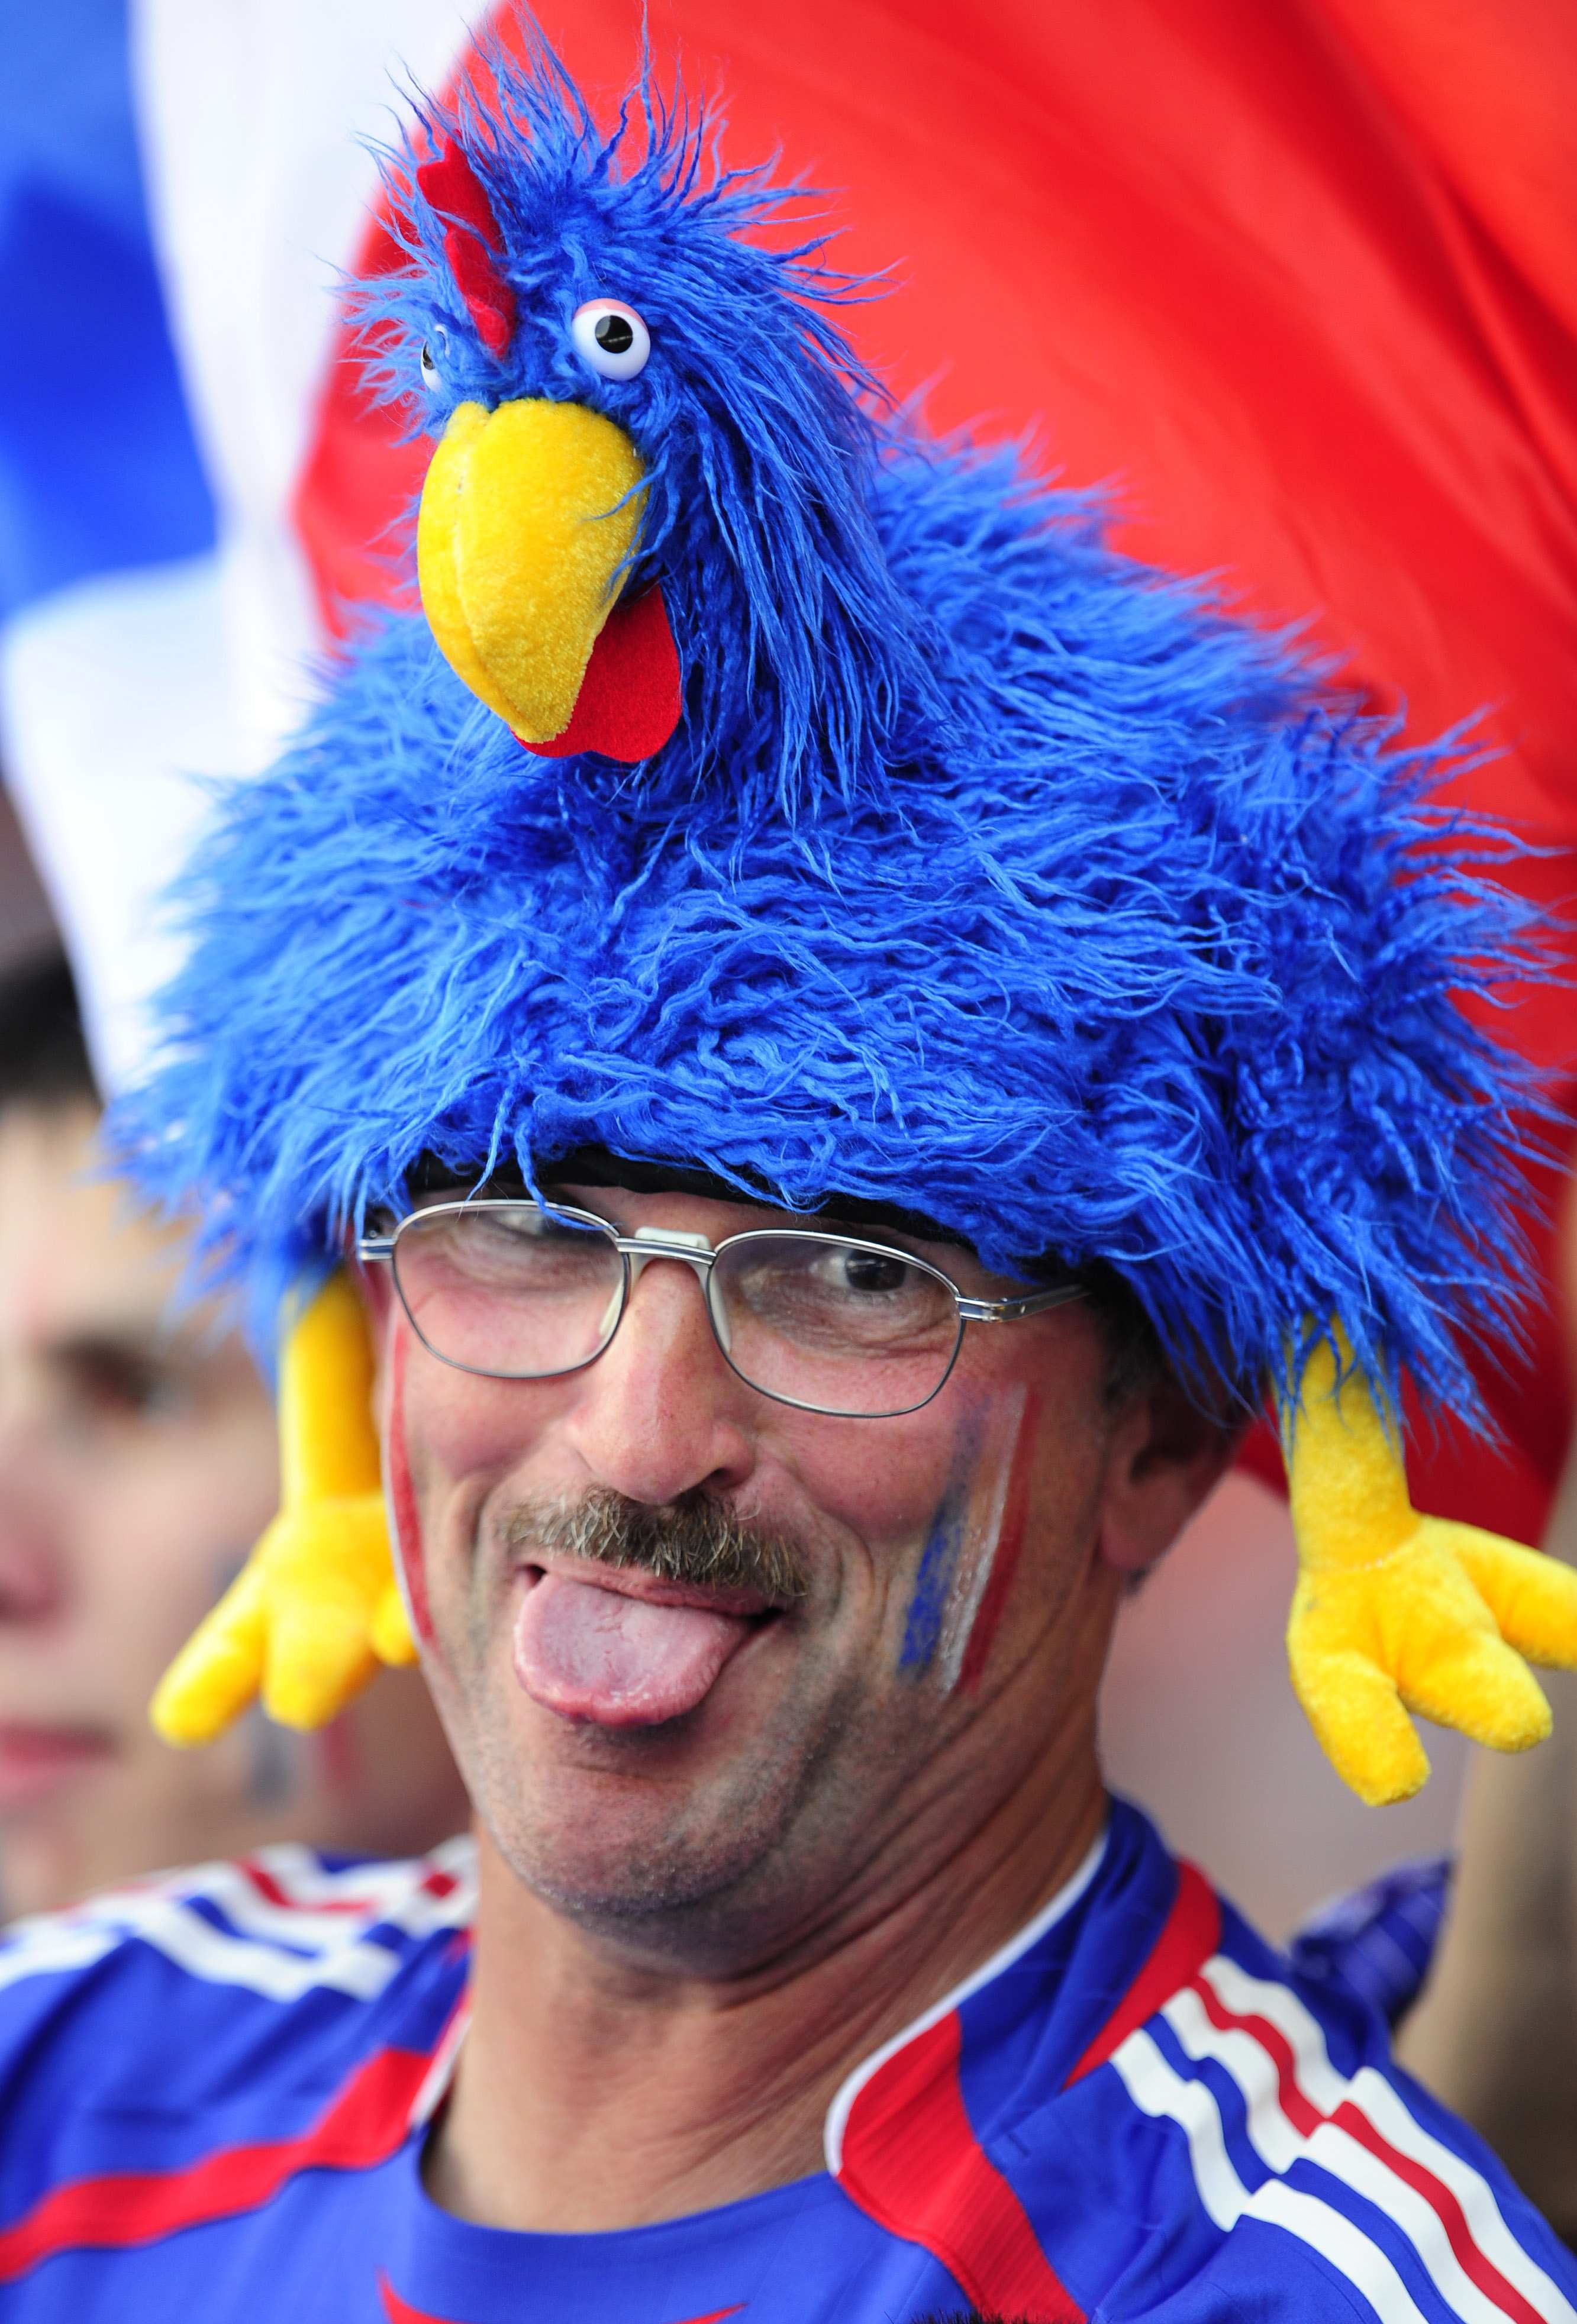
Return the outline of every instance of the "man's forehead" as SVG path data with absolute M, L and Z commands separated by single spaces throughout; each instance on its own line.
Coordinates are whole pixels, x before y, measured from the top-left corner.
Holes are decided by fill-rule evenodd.
M 779 1203 L 770 1188 L 752 1182 L 752 1174 L 742 1172 L 739 1182 L 690 1166 L 632 1159 L 601 1147 L 581 1147 L 541 1165 L 538 1174 L 542 1190 L 603 1189 L 641 1194 L 677 1194 L 745 1208 L 779 1219 L 879 1234 L 885 1231 L 971 1250 L 969 1240 L 955 1231 L 908 1207 L 832 1193 L 810 1210 L 790 1210 Z M 408 1180 L 411 1195 L 449 1192 L 477 1180 L 424 1157 Z M 487 1179 L 490 1189 L 504 1194 L 527 1192 L 523 1173 L 513 1164 L 495 1167 Z

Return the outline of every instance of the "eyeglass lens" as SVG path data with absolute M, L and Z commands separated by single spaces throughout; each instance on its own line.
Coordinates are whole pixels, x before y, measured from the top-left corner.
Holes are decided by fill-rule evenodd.
M 718 1342 L 737 1373 L 768 1395 L 817 1410 L 872 1417 L 896 1415 L 925 1403 L 947 1377 L 963 1331 L 952 1288 L 928 1267 L 896 1253 L 788 1231 L 770 1230 L 730 1240 L 709 1270 L 706 1295 Z M 402 1225 L 394 1246 L 395 1281 L 414 1328 L 434 1354 L 462 1369 L 502 1378 L 545 1378 L 575 1370 L 602 1352 L 618 1323 L 626 1296 L 627 1267 L 608 1227 L 547 1214 L 530 1203 L 491 1203 L 417 1214 Z

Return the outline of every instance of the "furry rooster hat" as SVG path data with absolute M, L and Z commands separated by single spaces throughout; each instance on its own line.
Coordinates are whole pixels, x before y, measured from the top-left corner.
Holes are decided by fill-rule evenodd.
M 529 1184 L 576 1148 L 689 1171 L 802 1212 L 840 1198 L 927 1218 L 1008 1273 L 1111 1268 L 1130 1287 L 1179 1370 L 1296 1405 L 1317 1354 L 1384 1416 L 1401 1374 L 1468 1410 L 1475 1394 L 1456 1339 L 1507 1322 L 1517 1247 L 1506 1212 L 1526 1097 L 1518 1065 L 1459 1011 L 1457 993 L 1516 968 L 1516 909 L 1477 868 L 1485 848 L 1429 801 L 1450 750 L 1396 752 L 1387 729 L 1330 700 L 1295 643 L 1234 621 L 1200 584 L 1165 577 L 1103 547 L 1098 506 L 1037 482 L 1019 456 L 930 441 L 861 374 L 832 317 L 855 285 L 790 238 L 794 189 L 715 166 L 704 124 L 642 88 L 605 137 L 549 56 L 488 58 L 486 97 L 425 112 L 391 169 L 406 263 L 365 293 L 383 387 L 437 442 L 417 525 L 421 604 L 370 622 L 332 675 L 321 708 L 272 774 L 230 796 L 187 886 L 192 951 L 167 1001 L 165 1062 L 122 1120 L 142 1182 L 200 1222 L 208 1251 L 271 1306 L 289 1276 L 333 1256 L 372 1208 L 401 1210 L 419 1160 L 471 1176 L 513 1165 Z

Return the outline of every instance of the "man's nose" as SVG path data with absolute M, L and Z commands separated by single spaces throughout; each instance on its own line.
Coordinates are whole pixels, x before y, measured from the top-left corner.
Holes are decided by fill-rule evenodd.
M 720 1491 L 740 1484 L 753 1461 L 749 1419 L 752 1393 L 728 1367 L 714 1338 L 700 1272 L 681 1260 L 641 1258 L 624 1314 L 610 1347 L 579 1376 L 582 1389 L 569 1425 L 572 1443 L 596 1483 L 651 1505 L 663 1505 L 698 1485 Z

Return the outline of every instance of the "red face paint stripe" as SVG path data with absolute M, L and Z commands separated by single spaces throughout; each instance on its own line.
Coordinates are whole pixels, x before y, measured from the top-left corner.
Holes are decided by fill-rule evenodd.
M 1013 1582 L 1027 1526 L 1033 1449 L 1038 1401 L 1032 1390 L 1028 1395 L 1019 1429 L 992 1567 L 965 1650 L 959 1675 L 960 1691 L 972 1692 L 980 1680 Z
M 1150 2019 L 1172 1995 L 1188 1984 L 1219 1947 L 1221 1929 L 1220 1904 L 1207 1881 L 1191 1864 L 1179 1862 L 1177 1895 L 1154 1947 L 1118 2008 L 1075 2063 L 1064 2087 L 1069 2087 L 1108 2060 L 1127 2036 Z
M 1457 2195 L 1422 2163 L 1394 2146 L 1351 2098 L 1327 2114 L 1311 2100 L 1297 2080 L 1296 2057 L 1284 2032 L 1260 2015 L 1239 2015 L 1227 2008 L 1206 1978 L 1198 1976 L 1191 1986 L 1216 2030 L 1245 2033 L 1266 2052 L 1276 2071 L 1279 2107 L 1298 2135 L 1306 2140 L 1325 2123 L 1348 2134 L 1388 2169 L 1423 2197 L 1435 2212 L 1456 2261 L 1485 2298 L 1517 2324 L 1542 2324 L 1537 2312 L 1479 2247 Z
M 1084 2315 L 1049 2264 L 1019 2199 L 975 2140 L 957 2077 L 962 2029 L 955 2011 L 908 2043 L 867 2081 L 853 2099 L 844 2137 L 838 2182 L 856 2203 L 889 2232 L 927 2248 L 946 2267 L 982 2315 L 1010 2316 L 1020 2324 L 1084 2324 Z
M 397 2151 L 407 2133 L 410 2108 L 431 2065 L 428 2054 L 391 2048 L 366 2061 L 312 2129 L 299 2138 L 221 2150 L 182 2170 L 163 2173 L 108 2174 L 53 2189 L 30 2213 L 0 2234 L 0 2282 L 11 2282 L 60 2252 L 72 2249 L 124 2247 L 153 2242 L 183 2228 L 257 2209 L 300 2172 L 313 2168 L 352 2170 L 370 2168 Z
M 405 1428 L 405 1382 L 410 1335 L 401 1321 L 392 1333 L 391 1394 L 386 1451 L 387 1489 L 394 1523 L 396 1550 L 400 1559 L 413 1627 L 421 1644 L 434 1644 L 425 1573 L 424 1551 L 406 1443 Z

